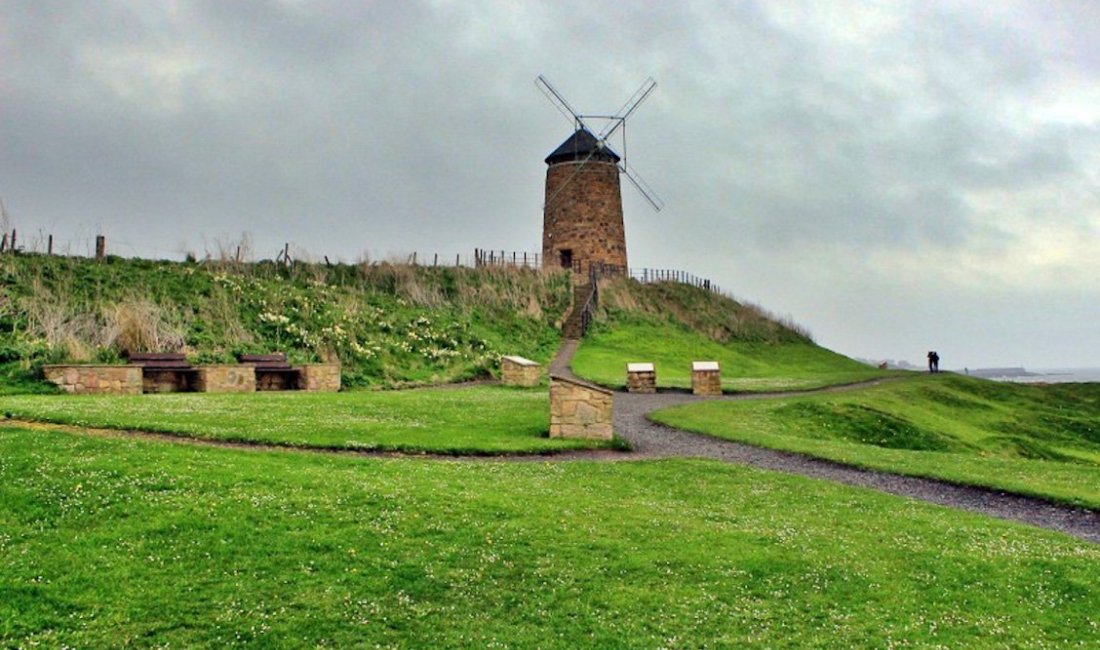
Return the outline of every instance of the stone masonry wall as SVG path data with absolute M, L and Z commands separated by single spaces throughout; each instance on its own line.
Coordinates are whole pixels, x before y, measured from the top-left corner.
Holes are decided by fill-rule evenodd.
M 301 390 L 327 392 L 338 392 L 341 388 L 341 364 L 329 363 L 327 364 L 306 364 L 301 366 L 300 385 Z
M 627 390 L 631 393 L 656 393 L 656 373 L 652 364 L 646 363 L 644 364 L 627 364 Z
M 542 366 L 535 362 L 518 356 L 504 356 L 501 361 L 501 380 L 503 385 L 510 386 L 532 387 L 538 385 L 542 377 Z
M 576 438 L 608 440 L 613 439 L 612 416 L 612 392 L 605 389 L 557 376 L 550 376 L 550 438 Z
M 720 372 L 716 370 L 692 370 L 692 383 L 693 393 L 697 395 L 714 396 L 722 395 Z
M 100 365 L 52 365 L 43 367 L 45 378 L 70 393 L 81 394 L 142 394 L 142 368 L 138 366 Z
M 254 392 L 256 388 L 256 378 L 254 366 L 245 364 L 223 364 L 198 366 L 194 383 L 194 390 L 201 392 L 217 393 L 240 392 Z
M 556 268 L 561 266 L 560 250 L 571 249 L 573 261 L 580 263 L 580 271 L 585 273 L 592 262 L 626 268 L 627 260 L 619 170 L 615 163 L 591 160 L 581 167 L 579 162 L 556 163 L 548 167 L 546 181 L 546 205 L 544 212 L 543 245 L 544 267 Z

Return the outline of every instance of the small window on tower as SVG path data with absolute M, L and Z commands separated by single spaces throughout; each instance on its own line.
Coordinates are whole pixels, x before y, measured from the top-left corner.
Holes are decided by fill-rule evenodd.
M 568 269 L 572 269 L 573 263 L 573 251 L 570 249 L 561 249 L 560 252 L 560 259 L 562 268 Z

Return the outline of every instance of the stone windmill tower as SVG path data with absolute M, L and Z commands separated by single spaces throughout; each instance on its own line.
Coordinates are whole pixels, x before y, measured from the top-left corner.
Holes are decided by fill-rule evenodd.
M 657 85 L 649 78 L 615 115 L 579 115 L 541 74 L 535 82 L 555 107 L 574 124 L 574 132 L 544 160 L 548 166 L 546 177 L 542 250 L 544 267 L 562 267 L 585 273 L 593 266 L 624 271 L 628 268 L 621 193 L 620 174 L 625 175 L 656 211 L 664 205 L 625 161 L 625 120 Z M 621 135 L 623 156 L 617 153 L 608 145 L 608 139 L 617 134 Z M 604 120 L 605 126 L 598 133 L 591 130 L 585 120 Z

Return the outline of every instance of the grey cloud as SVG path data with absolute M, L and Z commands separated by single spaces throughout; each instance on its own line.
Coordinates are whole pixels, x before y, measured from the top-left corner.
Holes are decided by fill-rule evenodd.
M 941 276 L 913 277 L 880 260 L 921 251 L 1009 256 L 1030 223 L 1062 227 L 1080 237 L 1095 233 L 1097 125 L 1030 121 L 1019 117 L 1056 77 L 1100 85 L 1094 8 L 1020 1 L 991 8 L 934 2 L 886 3 L 883 25 L 861 24 L 862 4 L 830 3 L 831 21 L 799 17 L 808 4 L 773 2 L 603 3 L 290 2 L 0 2 L 0 195 L 23 229 L 52 228 L 58 236 L 100 228 L 144 254 L 249 230 L 261 254 L 273 254 L 286 240 L 319 254 L 353 259 L 364 252 L 465 252 L 476 246 L 534 250 L 539 246 L 544 156 L 569 134 L 569 126 L 533 88 L 534 75 L 544 72 L 582 112 L 613 112 L 650 73 L 661 85 L 627 126 L 630 161 L 669 204 L 656 215 L 625 187 L 631 262 L 641 265 L 686 268 L 798 318 L 846 353 L 875 356 L 864 344 L 893 345 L 889 334 L 846 333 L 891 300 L 874 292 L 937 295 L 958 310 L 972 310 L 970 289 L 945 285 Z M 974 207 L 973 195 L 996 195 L 1013 213 L 993 214 Z M 1008 292 L 1023 303 L 1042 290 L 1019 285 Z M 844 302 L 849 325 L 827 307 Z M 923 317 L 915 329 L 938 327 Z

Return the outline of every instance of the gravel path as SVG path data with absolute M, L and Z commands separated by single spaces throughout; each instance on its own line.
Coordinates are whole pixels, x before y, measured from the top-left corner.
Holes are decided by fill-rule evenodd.
M 1062 532 L 1090 542 L 1100 543 L 1100 512 L 1056 504 L 1039 499 L 977 487 L 960 486 L 932 479 L 904 476 L 859 468 L 788 452 L 777 451 L 674 429 L 651 421 L 647 415 L 661 408 L 709 399 L 740 401 L 781 397 L 792 393 L 766 393 L 727 395 L 709 398 L 697 397 L 683 390 L 646 395 L 615 392 L 613 399 L 615 432 L 631 444 L 632 452 L 609 450 L 584 450 L 547 454 L 521 454 L 469 456 L 294 447 L 261 443 L 246 443 L 190 438 L 177 435 L 1 420 L 0 425 L 67 431 L 110 437 L 137 437 L 188 444 L 260 451 L 277 451 L 369 457 L 409 458 L 461 462 L 555 462 L 576 460 L 621 462 L 668 458 L 702 458 L 752 466 L 862 487 Z M 577 379 L 568 366 L 577 348 L 577 340 L 565 340 L 550 367 L 551 374 Z M 814 394 L 846 391 L 875 385 L 894 380 L 885 379 L 798 393 Z
M 905 476 L 863 469 L 793 453 L 771 450 L 674 429 L 648 420 L 648 414 L 661 408 L 708 399 L 737 401 L 772 398 L 782 394 L 727 395 L 720 398 L 702 398 L 683 392 L 663 392 L 655 394 L 632 394 L 616 392 L 613 398 L 615 432 L 632 445 L 635 452 L 621 455 L 630 459 L 686 457 L 712 459 L 827 480 L 867 488 L 1058 531 L 1100 544 L 1100 512 L 1065 506 L 1030 497 L 1006 493 L 986 488 L 962 486 L 931 479 Z M 569 363 L 576 349 L 577 341 L 566 341 L 551 364 L 551 373 L 575 378 L 569 370 Z M 840 392 L 882 383 L 887 379 L 847 386 L 832 387 L 806 393 Z

